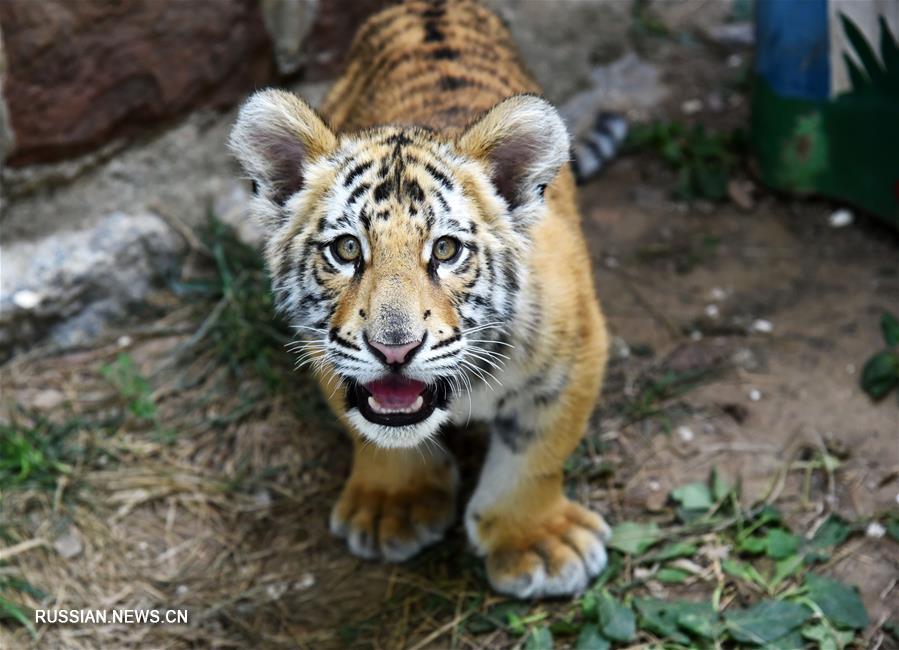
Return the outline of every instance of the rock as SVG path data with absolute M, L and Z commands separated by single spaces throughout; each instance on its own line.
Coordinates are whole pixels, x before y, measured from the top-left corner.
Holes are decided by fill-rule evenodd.
M 71 559 L 81 554 L 83 550 L 83 546 L 79 538 L 71 527 L 54 541 L 54 548 L 60 556 L 66 559 Z
M 295 73 L 306 63 L 307 57 L 303 46 L 317 14 L 319 4 L 318 0 L 261 0 L 261 8 L 266 28 L 273 42 L 276 61 L 280 73 L 287 75 Z
M 187 244 L 159 217 L 152 214 L 129 215 L 120 212 L 109 216 L 90 228 L 56 233 L 36 242 L 20 242 L 5 246 L 3 260 L 3 274 L 0 280 L 0 357 L 7 356 L 17 348 L 47 336 L 58 344 L 69 345 L 85 341 L 99 334 L 108 323 L 131 315 L 131 310 L 142 303 L 149 292 L 177 269 Z M 23 292 L 31 292 L 42 297 L 39 302 L 24 307 L 14 298 Z
M 4 161 L 8 152 L 12 151 L 14 144 L 14 135 L 9 120 L 8 111 L 4 97 L 4 84 L 6 73 L 6 65 L 2 33 L 0 33 L 0 164 Z M 0 209 L 2 209 L 3 201 L 2 194 L 0 194 Z
M 360 25 L 372 14 L 393 3 L 389 0 L 325 0 L 319 2 L 314 21 L 308 33 L 308 37 L 303 45 L 305 69 L 304 82 L 316 82 L 335 77 L 341 69 L 347 52 Z
M 560 108 L 560 112 L 570 132 L 576 135 L 582 135 L 590 129 L 601 111 L 613 111 L 623 113 L 634 119 L 642 119 L 655 110 L 668 93 L 667 88 L 662 84 L 659 70 L 655 65 L 643 62 L 635 53 L 629 53 L 607 65 L 596 66 L 590 71 L 587 82 L 588 88 L 570 97 Z
M 560 102 L 590 82 L 590 77 L 596 61 L 608 61 L 624 52 L 628 44 L 628 29 L 632 21 L 630 2 L 584 2 L 580 0 L 557 0 L 550 2 L 511 0 L 488 0 L 484 3 L 499 14 L 509 27 L 523 60 L 543 87 L 547 98 L 554 102 Z
M 56 160 L 92 149 L 113 138 L 136 135 L 152 125 L 200 106 L 230 106 L 250 90 L 273 80 L 271 45 L 257 0 L 133 0 L 127 3 L 11 0 L 0 3 L 0 20 L 5 40 L 6 65 L 5 94 L 16 143 L 9 162 L 16 165 Z

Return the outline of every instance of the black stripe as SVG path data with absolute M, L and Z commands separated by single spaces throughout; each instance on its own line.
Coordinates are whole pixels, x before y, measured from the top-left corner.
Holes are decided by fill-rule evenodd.
M 365 161 L 354 167 L 348 174 L 343 183 L 344 187 L 349 187 L 352 182 L 360 175 L 363 173 L 373 165 L 373 161 Z

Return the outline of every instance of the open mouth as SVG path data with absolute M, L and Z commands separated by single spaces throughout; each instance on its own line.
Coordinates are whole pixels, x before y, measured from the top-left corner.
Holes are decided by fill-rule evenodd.
M 404 426 L 416 424 L 427 419 L 439 404 L 438 391 L 433 387 L 423 382 L 398 375 L 392 375 L 364 384 L 355 383 L 348 394 L 350 406 L 355 406 L 364 418 L 374 423 L 389 426 Z

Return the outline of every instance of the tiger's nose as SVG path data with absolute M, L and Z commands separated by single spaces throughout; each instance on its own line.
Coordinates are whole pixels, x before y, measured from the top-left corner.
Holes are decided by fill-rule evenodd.
M 369 340 L 366 335 L 364 339 L 366 343 L 375 355 L 385 363 L 392 366 L 399 366 L 408 363 L 424 342 L 424 335 L 420 339 L 398 344 L 389 344 L 380 342 L 376 340 Z

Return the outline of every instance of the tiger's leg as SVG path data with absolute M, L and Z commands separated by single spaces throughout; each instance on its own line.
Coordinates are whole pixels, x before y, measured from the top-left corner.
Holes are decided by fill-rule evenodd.
M 374 446 L 353 435 L 354 452 L 352 471 L 331 514 L 330 526 L 333 534 L 346 539 L 351 553 L 366 558 L 381 558 L 394 562 L 405 561 L 426 546 L 439 540 L 455 518 L 455 493 L 458 480 L 455 462 L 449 454 L 436 447 L 387 449 Z
M 577 593 L 587 587 L 589 580 L 604 570 L 607 559 L 604 544 L 611 531 L 600 516 L 566 498 L 563 493 L 563 464 L 583 435 L 599 389 L 596 369 L 582 368 L 550 404 L 526 396 L 514 414 L 500 413 L 492 425 L 490 446 L 478 486 L 466 509 L 465 522 L 468 535 L 479 554 L 485 556 L 489 580 L 497 591 L 524 598 Z

